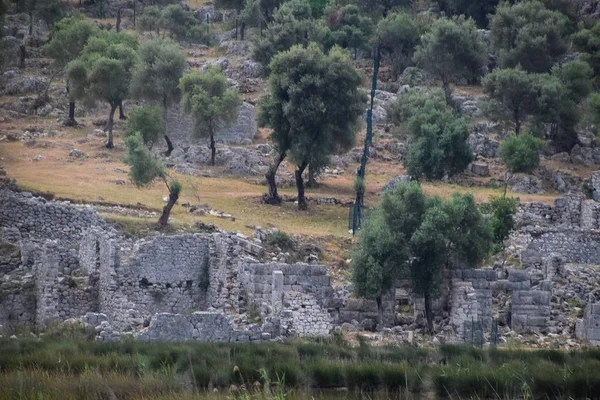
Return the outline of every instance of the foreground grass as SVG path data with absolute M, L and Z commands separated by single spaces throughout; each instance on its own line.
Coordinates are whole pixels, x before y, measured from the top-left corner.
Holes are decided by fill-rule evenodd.
M 484 350 L 467 347 L 447 346 L 429 350 L 410 347 L 370 347 L 362 343 L 358 349 L 331 342 L 309 342 L 299 341 L 282 344 L 130 343 L 104 344 L 72 339 L 45 339 L 41 341 L 19 339 L 0 341 L 0 399 L 144 399 L 171 398 L 178 399 L 209 398 L 223 396 L 251 398 L 283 398 L 277 395 L 287 394 L 289 398 L 331 398 L 344 387 L 344 398 L 367 395 L 373 398 L 394 398 L 423 395 L 454 398 L 587 398 L 600 396 L 600 350 L 590 350 L 574 352 L 497 349 Z

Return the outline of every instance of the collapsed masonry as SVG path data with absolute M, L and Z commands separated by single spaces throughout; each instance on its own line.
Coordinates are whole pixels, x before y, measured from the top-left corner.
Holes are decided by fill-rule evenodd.
M 76 319 L 95 327 L 98 340 L 117 340 L 123 335 L 132 335 L 138 340 L 180 341 L 189 340 L 232 342 L 260 341 L 289 336 L 326 336 L 336 329 L 373 329 L 378 315 L 375 302 L 350 297 L 347 285 L 333 287 L 325 266 L 309 264 L 261 263 L 258 258 L 262 251 L 260 233 L 254 239 L 231 233 L 160 235 L 136 241 L 125 238 L 107 224 L 92 207 L 51 201 L 6 189 L 0 189 L 0 324 L 5 331 L 17 327 L 36 329 L 61 321 Z M 495 319 L 516 333 L 534 332 L 572 336 L 575 332 L 575 322 L 566 317 L 573 299 L 581 299 L 581 306 L 588 305 L 578 325 L 577 338 L 600 341 L 600 307 L 593 304 L 600 301 L 600 290 L 596 290 L 600 274 L 592 267 L 578 264 L 598 264 L 600 253 L 599 204 L 576 195 L 557 200 L 555 207 L 536 204 L 525 204 L 519 217 L 520 226 L 511 239 L 510 251 L 519 256 L 522 269 L 501 268 L 481 270 L 456 270 L 447 277 L 444 293 L 438 303 L 437 326 L 447 340 L 465 341 L 473 335 L 471 321 L 479 321 L 486 331 Z M 404 340 L 422 326 L 422 300 L 415 300 L 400 282 L 395 297 L 391 294 L 384 298 L 384 330 Z M 409 304 L 410 316 L 402 315 L 408 310 L 401 304 Z

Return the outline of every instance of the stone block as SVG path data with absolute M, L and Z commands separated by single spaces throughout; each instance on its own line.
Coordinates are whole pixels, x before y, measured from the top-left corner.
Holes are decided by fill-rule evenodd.
M 521 252 L 520 257 L 521 261 L 521 265 L 525 268 L 530 267 L 528 266 L 541 265 L 542 263 L 542 255 L 537 251 L 532 249 L 528 249 Z
M 508 280 L 511 282 L 520 282 L 529 281 L 529 274 L 525 271 L 513 269 L 508 269 Z M 541 259 L 540 257 L 540 261 L 541 263 Z

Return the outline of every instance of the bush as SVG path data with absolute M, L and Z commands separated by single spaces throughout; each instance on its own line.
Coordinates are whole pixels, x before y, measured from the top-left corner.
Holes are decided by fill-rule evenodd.
M 266 243 L 271 246 L 276 246 L 282 249 L 282 251 L 289 251 L 295 249 L 295 244 L 293 240 L 285 232 L 279 231 L 274 231 L 276 232 L 271 232 L 267 234 Z
M 515 172 L 532 173 L 539 165 L 540 161 L 539 152 L 542 142 L 541 140 L 527 133 L 520 135 L 511 137 L 502 143 L 499 149 L 499 155 L 508 167 L 511 172 Z

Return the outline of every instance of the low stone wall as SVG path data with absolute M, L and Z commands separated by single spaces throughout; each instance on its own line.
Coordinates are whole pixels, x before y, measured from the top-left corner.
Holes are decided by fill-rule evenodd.
M 525 249 L 535 251 L 541 255 L 552 253 L 558 253 L 562 255 L 567 263 L 590 264 L 598 264 L 600 261 L 600 230 L 586 230 L 578 228 L 567 228 L 555 227 L 551 228 L 545 227 L 531 227 L 529 229 L 519 232 L 517 240 L 523 243 Z
M 233 318 L 218 312 L 196 312 L 186 315 L 161 313 L 154 316 L 151 321 L 149 326 L 135 336 L 137 340 L 144 341 L 183 341 L 194 340 L 208 342 L 253 342 L 267 340 L 271 338 L 271 334 L 267 332 L 262 332 L 258 325 L 253 325 L 243 330 L 238 330 L 234 327 Z

